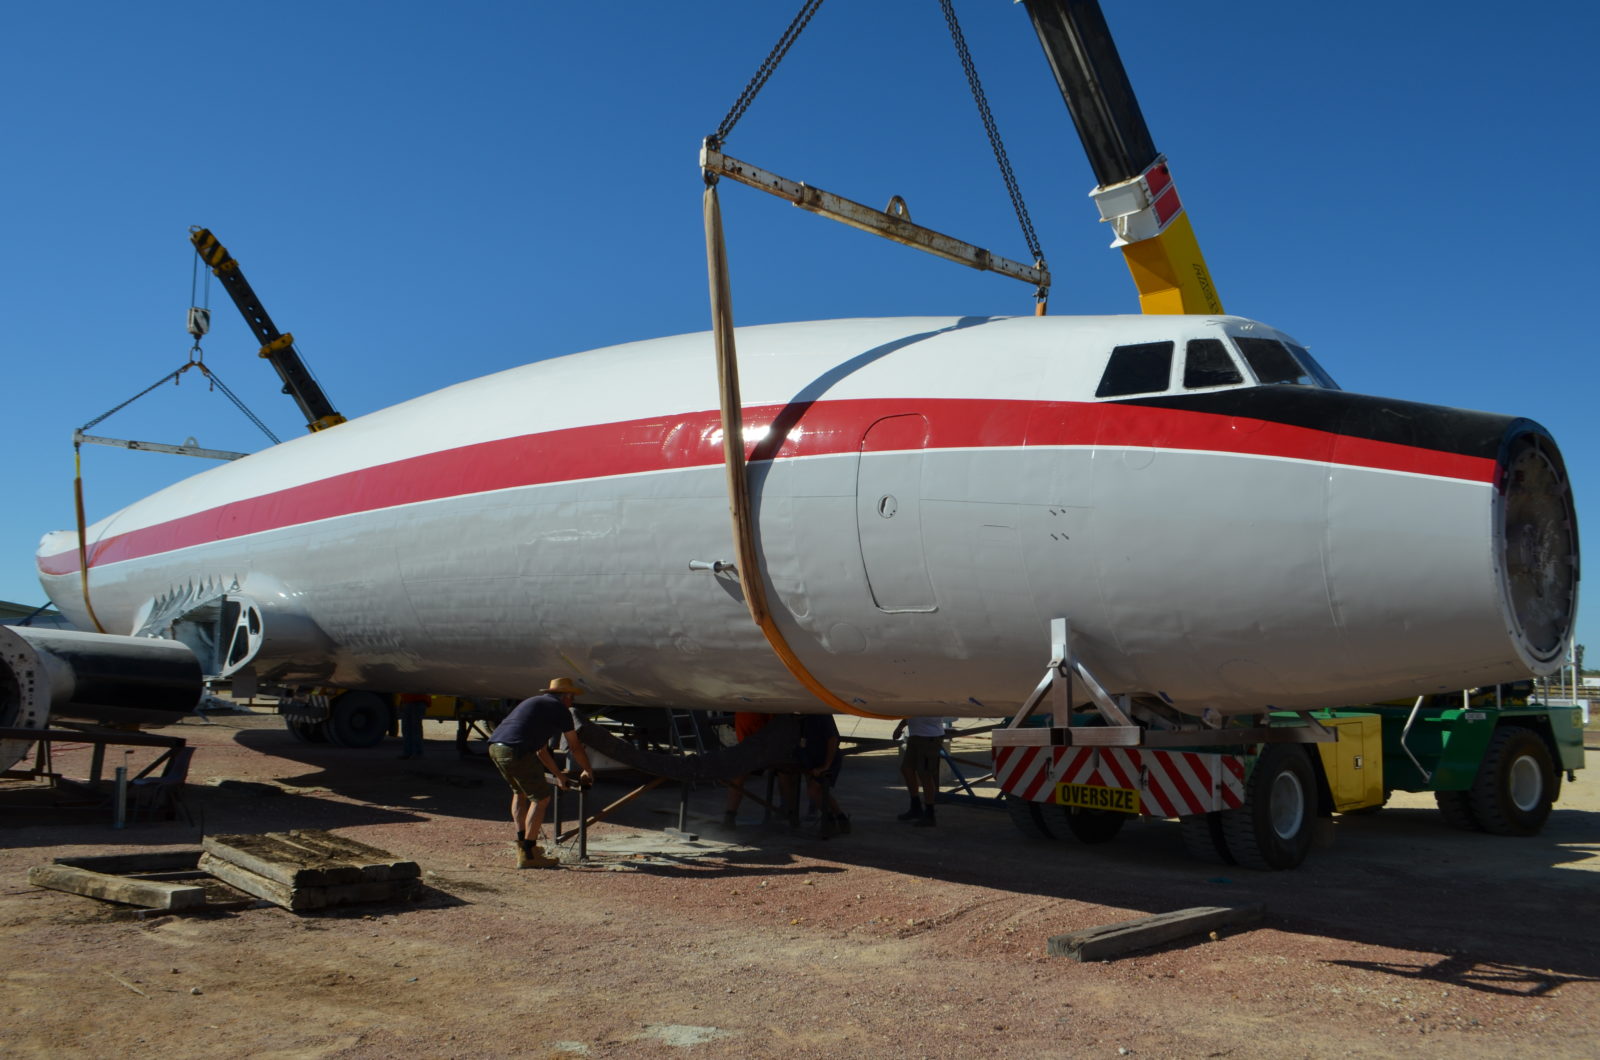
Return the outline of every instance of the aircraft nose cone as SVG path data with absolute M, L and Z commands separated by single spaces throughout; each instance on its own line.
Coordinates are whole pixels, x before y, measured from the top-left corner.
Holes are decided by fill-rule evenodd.
M 1579 574 L 1579 543 L 1573 496 L 1561 455 L 1550 435 L 1536 424 L 1519 419 L 1506 430 L 1499 460 L 1498 518 L 1502 587 L 1513 634 L 1520 650 L 1537 670 L 1546 671 L 1560 662 L 1575 620 Z

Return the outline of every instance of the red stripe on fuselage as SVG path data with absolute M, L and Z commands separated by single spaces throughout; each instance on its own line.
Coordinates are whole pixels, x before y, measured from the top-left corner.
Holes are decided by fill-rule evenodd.
M 746 435 L 752 439 L 772 427 L 770 436 L 752 442 L 751 460 L 835 455 L 857 451 L 867 427 L 882 417 L 919 412 L 930 424 L 927 449 L 1087 446 L 1221 452 L 1331 463 L 1492 483 L 1495 460 L 1334 434 L 1309 428 L 1205 412 L 1127 404 L 946 399 L 873 399 L 746 407 Z M 90 567 L 143 558 L 180 549 L 384 508 L 521 487 L 721 464 L 720 416 L 712 410 L 663 417 L 568 428 L 443 450 L 320 479 L 108 537 L 91 548 Z M 77 552 L 69 551 L 39 559 L 40 572 L 60 576 L 78 571 Z

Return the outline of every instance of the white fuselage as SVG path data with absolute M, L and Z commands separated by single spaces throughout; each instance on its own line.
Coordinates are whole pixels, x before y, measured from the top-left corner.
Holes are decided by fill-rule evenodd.
M 1069 617 L 1077 653 L 1111 691 L 1161 695 L 1191 714 L 1337 705 L 1514 679 L 1546 665 L 1549 645 L 1523 644 L 1507 600 L 1495 459 L 1238 414 L 1095 398 L 1112 347 L 1172 339 L 1181 353 L 1166 392 L 1174 399 L 1291 387 L 1183 387 L 1181 351 L 1189 338 L 1279 334 L 1240 318 L 1104 317 L 831 321 L 740 329 L 739 352 L 759 550 L 779 626 L 811 671 L 843 700 L 881 714 L 1000 715 L 1016 709 L 1048 662 L 1048 620 Z M 537 362 L 450 388 L 272 448 L 173 485 L 89 528 L 92 607 L 107 632 L 135 633 L 164 602 L 217 590 L 258 604 L 266 629 L 252 666 L 264 676 L 399 692 L 518 695 L 562 673 L 582 679 L 594 702 L 780 711 L 825 709 L 783 667 L 747 613 L 736 574 L 690 569 L 690 562 L 733 559 L 710 337 L 697 333 Z M 79 587 L 76 533 L 56 532 L 40 544 L 41 577 L 53 601 L 82 628 L 91 628 Z

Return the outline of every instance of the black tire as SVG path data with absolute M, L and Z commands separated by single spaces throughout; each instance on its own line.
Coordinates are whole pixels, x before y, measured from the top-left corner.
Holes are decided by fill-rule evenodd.
M 329 705 L 329 718 L 324 727 L 332 742 L 342 747 L 354 749 L 368 748 L 378 744 L 393 725 L 393 713 L 387 702 L 374 692 L 350 691 L 335 697 Z
M 1484 831 L 1497 835 L 1530 836 L 1539 833 L 1550 813 L 1559 787 L 1549 749 L 1537 732 L 1522 726 L 1507 726 L 1497 730 L 1491 740 L 1468 795 L 1473 816 Z
M 1269 744 L 1261 754 L 1245 787 L 1245 801 L 1238 809 L 1221 812 L 1222 829 L 1228 851 L 1241 866 L 1261 870 L 1285 870 L 1301 865 L 1311 848 L 1316 810 L 1317 789 L 1313 767 L 1303 748 L 1292 744 Z
M 1062 838 L 1049 827 L 1044 809 L 1045 805 L 1007 793 L 1005 800 L 1007 811 L 1014 825 L 1026 836 L 1031 839 L 1054 840 Z
M 1447 824 L 1452 827 L 1467 831 L 1483 831 L 1472 810 L 1469 791 L 1435 791 L 1436 805 Z
M 1186 852 L 1192 857 L 1206 862 L 1233 865 L 1237 863 L 1227 846 L 1223 832 L 1220 811 L 1179 817 L 1180 832 Z
M 286 728 L 299 742 L 311 744 L 328 742 L 328 736 L 324 722 L 291 716 L 285 718 Z
M 1059 807 L 1063 812 L 1060 817 L 1065 821 L 1066 828 L 1079 841 L 1086 844 L 1106 843 L 1114 839 L 1131 815 L 1112 811 L 1086 809 L 1071 807 Z

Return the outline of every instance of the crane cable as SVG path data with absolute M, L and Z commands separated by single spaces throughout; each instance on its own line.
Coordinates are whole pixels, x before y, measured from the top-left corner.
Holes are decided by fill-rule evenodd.
M 1027 245 L 1034 258 L 1035 267 L 1043 271 L 1047 269 L 1045 257 L 990 107 L 955 13 L 952 0 L 940 0 L 942 10 L 971 92 Z M 1048 288 L 1040 287 L 1036 292 L 1036 315 L 1045 315 L 1048 302 Z
M 715 146 L 720 146 L 754 101 L 756 97 L 820 7 L 823 0 L 805 0 L 796 15 L 738 97 L 715 131 L 708 139 Z

